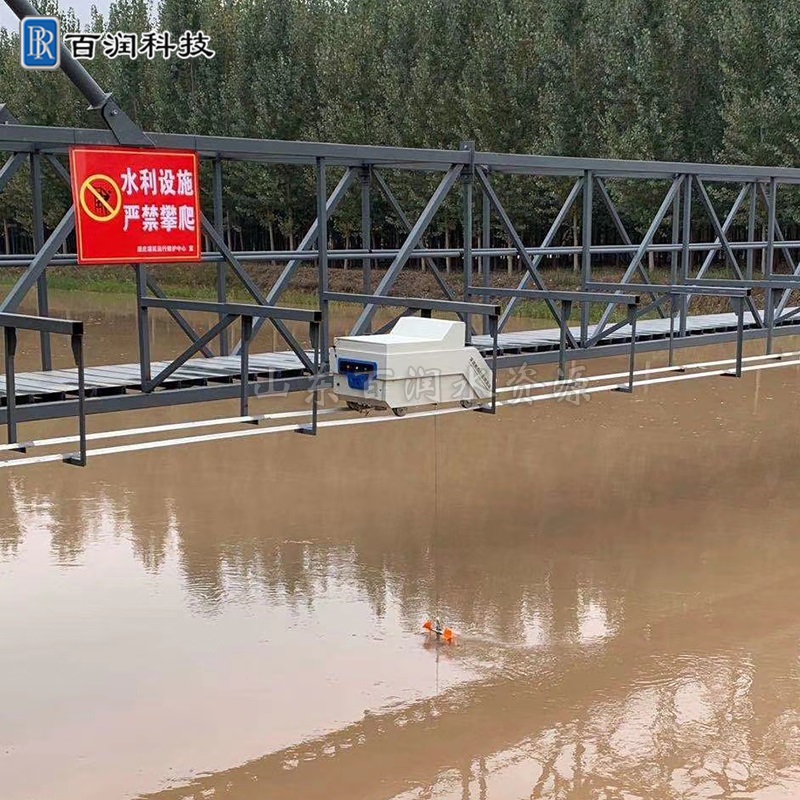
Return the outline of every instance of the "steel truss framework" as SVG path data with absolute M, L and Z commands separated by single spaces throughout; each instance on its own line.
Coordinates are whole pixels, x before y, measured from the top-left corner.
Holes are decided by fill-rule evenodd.
M 244 409 L 249 396 L 272 391 L 256 384 L 243 366 L 241 388 L 220 385 L 166 390 L 162 381 L 193 356 L 248 356 L 248 344 L 264 324 L 272 325 L 301 365 L 301 371 L 281 382 L 281 389 L 303 389 L 325 382 L 332 301 L 342 301 L 328 289 L 331 262 L 361 261 L 363 277 L 362 309 L 352 330 L 357 334 L 386 330 L 394 320 L 376 329 L 373 320 L 379 307 L 399 304 L 390 296 L 403 269 L 411 262 L 422 264 L 433 276 L 443 297 L 424 306 L 410 302 L 400 315 L 424 310 L 456 313 L 467 322 L 468 337 L 478 337 L 481 318 L 484 343 L 494 337 L 498 366 L 558 361 L 562 372 L 567 360 L 631 352 L 732 341 L 765 337 L 769 349 L 774 336 L 800 332 L 800 310 L 788 306 L 792 290 L 800 288 L 800 241 L 785 239 L 776 209 L 780 186 L 800 185 L 800 169 L 768 167 L 554 157 L 477 151 L 471 142 L 452 150 L 283 141 L 143 132 L 62 46 L 61 68 L 106 123 L 102 130 L 23 125 L 5 106 L 0 106 L 0 149 L 10 155 L 0 170 L 0 193 L 25 164 L 30 165 L 34 252 L 0 257 L 0 266 L 25 268 L 20 278 L 0 302 L 0 314 L 13 314 L 35 286 L 40 317 L 49 317 L 47 268 L 77 264 L 75 255 L 62 252 L 75 224 L 75 209 L 70 207 L 51 231 L 45 230 L 42 187 L 47 178 L 70 182 L 64 155 L 75 145 L 156 147 L 197 151 L 212 173 L 212 213 L 200 220 L 211 249 L 202 254 L 202 261 L 217 264 L 216 303 L 169 299 L 144 265 L 134 265 L 137 289 L 141 394 L 86 399 L 87 413 L 241 396 Z M 294 251 L 232 251 L 223 236 L 225 163 L 312 166 L 316 175 L 316 218 Z M 504 204 L 496 176 L 528 176 L 568 180 L 570 187 L 542 242 L 526 244 Z M 522 299 L 543 300 L 560 336 L 553 346 L 514 353 L 496 342 Z M 614 181 L 661 183 L 664 197 L 642 234 L 629 230 L 612 195 Z M 155 377 L 151 375 L 148 313 L 153 309 L 165 309 L 189 340 L 188 347 Z M 416 216 L 402 207 L 388 181 L 390 169 L 438 174 L 440 180 Z M 728 297 L 738 316 L 734 325 L 699 333 L 690 329 L 690 299 L 699 293 Z M 358 192 L 361 208 L 361 249 L 329 248 L 329 223 L 346 197 Z M 433 248 L 425 245 L 426 232 L 447 198 L 460 193 L 463 237 L 461 247 Z M 317 267 L 319 314 L 281 307 L 280 300 L 303 263 Z M 581 258 L 580 291 L 570 294 L 548 287 L 542 261 L 549 256 Z M 396 249 L 372 249 L 372 232 L 378 195 L 407 231 Z M 510 256 L 519 260 L 524 271 L 516 289 L 493 289 L 493 261 Z M 592 276 L 592 257 L 613 254 L 627 263 L 620 282 L 600 285 Z M 19 407 L 19 420 L 64 416 L 77 412 L 75 400 Z M 272 286 L 260 288 L 246 267 L 255 260 L 285 264 Z M 637 341 L 636 320 L 655 315 L 669 320 L 663 336 Z M 669 253 L 670 283 L 656 284 L 647 266 L 648 253 Z M 610 220 L 620 239 L 616 244 L 596 244 L 592 226 L 601 215 Z M 572 247 L 556 244 L 566 222 L 580 211 L 581 241 Z M 738 192 L 722 218 L 708 188 L 722 183 Z M 315 357 L 285 323 L 295 320 L 311 324 Z M 464 282 L 454 288 L 439 266 L 444 258 L 460 260 Z M 206 311 L 218 322 L 201 334 L 185 317 L 186 311 Z M 238 279 L 252 298 L 250 305 L 229 303 L 229 277 Z M 491 313 L 473 313 L 474 303 L 492 299 L 506 301 L 494 328 Z M 40 327 L 42 371 L 53 369 L 49 330 Z M 19 17 L 38 14 L 28 0 L 5 0 Z M 738 216 L 747 212 L 747 239 L 728 237 Z M 245 341 L 231 343 L 229 333 L 232 320 L 241 318 Z M 691 236 L 700 221 L 711 230 L 714 238 L 695 242 Z M 491 231 L 499 222 L 509 246 L 493 246 Z M 711 266 L 722 263 L 728 277 L 709 281 Z M 766 217 L 766 238 L 756 238 L 759 210 Z M 581 308 L 578 328 L 568 326 L 573 306 Z M 758 308 L 749 290 L 764 291 L 764 309 Z M 328 180 L 333 169 L 344 172 L 329 193 Z M 591 325 L 591 304 L 602 306 L 599 322 Z M 762 256 L 763 276 L 754 277 L 755 255 Z M 379 282 L 373 287 L 374 266 L 385 267 Z M 629 309 L 623 320 L 613 315 L 619 305 Z M 662 231 L 668 219 L 672 225 L 665 242 Z

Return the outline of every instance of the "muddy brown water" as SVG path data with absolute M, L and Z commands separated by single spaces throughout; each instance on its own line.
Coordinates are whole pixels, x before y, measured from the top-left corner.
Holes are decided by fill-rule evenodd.
M 794 798 L 800 796 L 800 519 L 797 502 L 800 371 L 790 368 L 652 387 L 633 396 L 600 393 L 577 405 L 565 402 L 502 409 L 497 417 L 473 414 L 322 431 L 317 439 L 289 434 L 97 459 L 85 471 L 56 464 L 0 474 L 0 792 L 3 800 L 113 800 L 117 798 L 275 800 L 514 800 L 518 798 Z M 71 295 L 54 299 L 56 313 L 88 317 L 90 363 L 131 361 L 136 347 L 129 300 Z M 235 414 L 231 403 L 91 419 L 94 429 Z M 437 612 L 461 634 L 456 647 L 435 647 L 421 633 L 421 622 Z M 161 356 L 176 352 L 182 341 L 159 321 Z M 68 422 L 25 427 L 42 435 L 71 430 Z M 715 357 L 720 349 L 681 351 L 684 361 Z M 597 361 L 589 372 L 614 371 L 620 362 Z M 800 349 L 800 341 L 780 340 L 780 349 Z

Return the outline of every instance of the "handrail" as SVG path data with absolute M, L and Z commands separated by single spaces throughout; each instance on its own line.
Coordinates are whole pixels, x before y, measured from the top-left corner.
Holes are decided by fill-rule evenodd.
M 622 391 L 632 393 L 634 379 L 637 309 L 641 300 L 638 295 L 626 294 L 618 294 L 610 297 L 601 292 L 582 290 L 558 290 L 467 286 L 466 295 L 492 297 L 502 297 L 532 299 L 541 299 L 560 303 L 560 325 L 558 375 L 560 381 L 566 381 L 566 356 L 567 344 L 570 340 L 569 331 L 569 320 L 574 302 L 589 304 L 593 302 L 627 306 L 626 324 L 631 325 L 631 343 L 629 361 L 628 385 L 617 387 Z M 585 342 L 581 342 L 581 346 L 590 346 Z
M 585 285 L 595 291 L 616 292 L 627 289 L 639 290 L 656 298 L 663 295 L 662 300 L 656 299 L 654 303 L 639 311 L 639 316 L 660 305 L 663 299 L 668 297 L 670 302 L 668 364 L 673 366 L 674 342 L 675 298 L 681 296 L 701 295 L 712 296 L 729 297 L 737 315 L 736 359 L 735 376 L 742 377 L 742 365 L 744 329 L 744 303 L 751 297 L 752 289 L 738 281 L 727 282 L 737 285 L 718 285 L 724 281 L 716 282 L 711 279 L 706 283 L 704 279 L 696 279 L 693 284 L 663 284 L 590 282 Z M 772 324 L 768 328 L 767 347 L 769 353 L 771 349 Z M 604 332 L 602 331 L 590 341 L 590 346 L 600 341 Z M 605 331 L 606 335 L 617 328 Z
M 82 321 L 68 320 L 12 313 L 0 313 L 0 326 L 4 331 L 6 392 L 6 420 L 8 443 L 20 445 L 13 449 L 19 452 L 26 452 L 26 444 L 18 442 L 17 433 L 16 404 L 16 371 L 17 331 L 22 330 L 70 336 L 72 353 L 78 372 L 78 397 L 79 453 L 65 456 L 62 460 L 68 464 L 84 467 L 87 461 L 85 396 L 84 326 Z
M 307 309 L 239 303 L 202 301 L 171 298 L 139 297 L 139 304 L 143 313 L 150 308 L 213 313 L 219 316 L 219 321 L 180 354 L 154 377 L 150 376 L 149 347 L 140 342 L 144 355 L 141 360 L 141 373 L 142 390 L 148 393 L 153 391 L 178 370 L 194 355 L 238 319 L 241 319 L 240 380 L 241 385 L 240 404 L 240 417 L 249 417 L 249 386 L 250 380 L 249 361 L 254 319 L 264 319 L 308 322 L 310 338 L 314 353 L 313 362 L 302 349 L 301 364 L 311 372 L 314 382 L 312 398 L 312 425 L 302 428 L 301 432 L 316 435 L 317 427 L 321 354 L 321 336 L 322 312 L 317 309 Z M 146 331 L 146 324 L 140 327 Z

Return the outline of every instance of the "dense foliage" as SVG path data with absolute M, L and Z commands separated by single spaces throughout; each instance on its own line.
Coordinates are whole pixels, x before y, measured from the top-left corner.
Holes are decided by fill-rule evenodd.
M 146 0 L 114 0 L 107 18 L 96 14 L 82 25 L 91 30 L 201 29 L 210 34 L 214 60 L 109 60 L 100 55 L 86 66 L 144 128 L 151 130 L 417 146 L 457 147 L 461 140 L 474 139 L 479 149 L 550 154 L 794 165 L 798 151 L 797 114 L 800 98 L 796 44 L 800 39 L 800 4 L 764 0 L 162 0 L 153 19 Z M 313 175 L 305 168 L 228 165 L 226 169 L 226 225 L 236 247 L 292 247 L 314 215 Z M 0 98 L 23 123 L 97 126 L 97 119 L 62 74 L 25 72 L 19 66 L 17 34 L 0 31 Z M 507 206 L 529 241 L 541 236 L 567 189 L 564 183 L 524 180 L 506 181 L 501 188 Z M 620 187 L 615 194 L 632 229 L 640 229 L 666 187 Z M 31 229 L 27 176 L 21 175 L 0 198 L 0 214 L 17 232 Z M 358 246 L 358 207 L 356 194 L 336 217 L 334 238 Z M 458 200 L 455 196 L 431 226 L 434 237 L 460 239 Z M 401 199 L 416 211 L 415 182 L 430 186 L 431 177 L 393 176 Z M 48 225 L 57 221 L 66 198 L 55 185 L 46 196 Z M 376 230 L 377 243 L 396 241 L 397 231 L 389 226 Z M 70 12 L 62 17 L 65 31 L 82 27 Z M 800 218 L 789 202 L 786 224 Z M 39 2 L 42 12 L 53 11 L 53 2 Z

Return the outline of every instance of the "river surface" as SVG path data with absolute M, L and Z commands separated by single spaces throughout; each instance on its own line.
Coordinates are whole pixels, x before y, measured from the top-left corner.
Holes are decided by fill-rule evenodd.
M 600 393 L 587 400 L 502 408 L 496 416 L 467 414 L 321 431 L 316 439 L 289 434 L 100 458 L 84 470 L 54 464 L 0 472 L 0 797 L 4 800 L 290 800 L 520 800 L 530 798 L 800 798 L 800 371 L 791 368 L 650 387 L 634 394 Z M 130 300 L 68 294 L 54 299 L 54 313 L 88 318 L 89 363 L 134 361 L 135 333 Z M 90 419 L 91 430 L 235 414 L 234 403 Z M 460 634 L 456 646 L 437 646 L 423 635 L 421 623 L 437 613 Z M 167 320 L 158 320 L 156 356 L 174 355 L 183 344 Z M 70 432 L 71 422 L 24 426 L 25 435 Z M 720 350 L 681 351 L 684 361 L 716 356 Z M 594 361 L 589 372 L 617 370 L 620 362 Z M 253 411 L 276 409 L 276 401 L 259 399 Z M 797 341 L 778 340 L 779 349 L 800 349 Z M 32 364 L 28 338 L 21 361 Z

